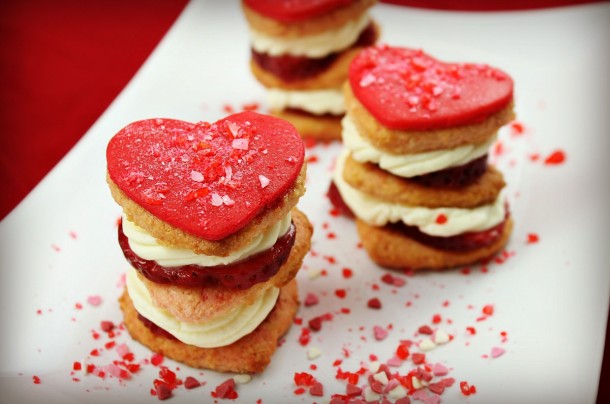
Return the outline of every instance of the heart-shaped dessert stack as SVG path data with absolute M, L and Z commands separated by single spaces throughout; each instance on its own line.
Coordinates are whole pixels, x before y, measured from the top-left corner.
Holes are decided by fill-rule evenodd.
M 330 191 L 331 198 L 355 215 L 359 234 L 366 251 L 375 262 L 385 267 L 404 269 L 439 269 L 469 264 L 496 254 L 507 241 L 512 229 L 512 222 L 501 190 L 505 185 L 502 174 L 487 162 L 487 152 L 495 140 L 499 128 L 514 119 L 513 104 L 513 82 L 510 76 L 498 69 L 483 64 L 445 63 L 437 60 L 420 50 L 387 46 L 365 48 L 350 64 L 348 81 L 344 87 L 347 111 L 342 123 L 344 149 L 337 162 Z
M 154 351 L 194 367 L 243 373 L 261 372 L 269 362 L 279 339 L 288 329 L 297 310 L 298 300 L 295 277 L 309 248 L 312 228 L 305 215 L 294 208 L 304 191 L 305 171 L 303 143 L 295 128 L 284 120 L 250 111 L 229 116 L 215 123 L 192 123 L 168 119 L 151 119 L 134 122 L 121 130 L 110 141 L 107 148 L 107 180 L 113 197 L 124 210 L 118 232 L 119 243 L 130 265 L 126 277 L 126 289 L 120 300 L 127 328 L 133 337 Z
M 339 140 L 341 136 L 341 118 L 344 114 L 345 108 L 341 87 L 347 78 L 348 65 L 358 51 L 376 42 L 379 36 L 379 29 L 369 16 L 368 10 L 375 4 L 376 0 L 241 0 L 244 13 L 250 28 L 251 48 L 251 70 L 258 81 L 267 88 L 269 105 L 273 115 L 286 119 L 296 126 L 301 136 L 323 140 Z

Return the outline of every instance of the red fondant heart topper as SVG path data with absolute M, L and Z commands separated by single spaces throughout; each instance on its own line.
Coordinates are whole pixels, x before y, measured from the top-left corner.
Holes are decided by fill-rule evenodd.
M 464 125 L 479 122 L 506 107 L 513 99 L 513 82 L 510 76 L 498 69 L 483 64 L 461 63 L 445 63 L 437 60 L 419 50 L 385 46 L 365 48 L 352 62 L 349 71 L 349 82 L 353 92 L 362 105 L 383 125 L 391 129 L 412 130 L 438 129 Z
M 347 6 L 354 2 L 354 0 L 257 0 L 244 0 L 245 4 L 251 9 L 272 19 L 284 22 L 297 22 L 320 16 L 341 7 Z
M 290 123 L 277 118 L 252 112 L 245 112 L 232 115 L 213 124 L 204 122 L 194 123 L 168 119 L 151 119 L 134 122 L 117 133 L 110 141 L 107 148 L 107 167 L 110 178 L 131 199 L 158 218 L 189 233 L 208 240 L 219 240 L 241 229 L 263 210 L 270 207 L 292 187 L 302 168 L 304 157 L 304 147 L 298 132 Z

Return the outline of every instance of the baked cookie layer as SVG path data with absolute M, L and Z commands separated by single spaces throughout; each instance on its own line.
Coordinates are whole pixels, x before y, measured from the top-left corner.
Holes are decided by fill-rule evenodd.
M 126 290 L 119 299 L 120 307 L 124 314 L 124 322 L 132 338 L 138 341 L 152 350 L 165 356 L 193 367 L 210 369 L 218 372 L 257 373 L 262 372 L 269 362 L 277 347 L 278 340 L 290 327 L 298 308 L 298 297 L 296 279 L 282 287 L 277 303 L 267 318 L 251 333 L 232 344 L 224 347 L 214 348 L 201 348 L 185 344 L 177 340 L 155 334 L 139 320 L 138 315 Z
M 507 218 L 502 233 L 495 242 L 487 246 L 465 252 L 444 251 L 424 245 L 386 226 L 382 227 L 371 226 L 361 220 L 356 220 L 357 228 L 361 241 L 370 258 L 376 263 L 381 266 L 393 269 L 407 269 L 414 270 L 427 269 L 438 270 L 472 264 L 492 256 L 500 251 L 508 241 L 513 227 L 512 218 Z
M 304 112 L 296 112 L 289 110 L 271 110 L 271 114 L 279 118 L 285 119 L 295 126 L 302 138 L 314 138 L 323 142 L 337 140 L 341 140 L 341 116 L 324 115 L 320 116 L 315 115 Z
M 484 174 L 471 184 L 458 188 L 449 188 L 427 187 L 409 179 L 395 176 L 370 163 L 361 163 L 355 160 L 351 156 L 346 159 L 343 172 L 343 178 L 350 185 L 360 191 L 388 202 L 401 204 L 409 206 L 420 206 L 430 208 L 446 207 L 461 208 L 472 208 L 493 203 L 497 198 L 505 184 L 502 173 L 490 165 Z
M 344 84 L 344 90 L 346 109 L 361 136 L 365 138 L 377 148 L 392 154 L 403 154 L 418 153 L 436 150 L 450 149 L 468 144 L 479 144 L 485 142 L 497 133 L 500 127 L 514 120 L 513 102 L 501 110 L 478 123 L 442 129 L 417 131 L 405 130 L 392 130 L 380 124 L 355 97 L 348 82 Z

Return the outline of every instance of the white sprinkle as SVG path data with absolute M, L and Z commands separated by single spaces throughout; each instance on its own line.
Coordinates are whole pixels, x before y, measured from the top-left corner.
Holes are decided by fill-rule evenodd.
M 225 167 L 225 175 L 226 181 L 231 181 L 232 177 L 232 168 L 230 166 L 226 166 L 228 167 Z
M 366 402 L 376 401 L 380 399 L 381 397 L 380 395 L 375 392 L 368 386 L 367 385 L 364 389 L 364 397 Z
M 317 358 L 321 356 L 322 352 L 321 350 L 314 346 L 313 346 L 311 347 L 310 347 L 307 353 L 307 356 L 309 360 L 312 360 Z
M 434 342 L 439 345 L 447 343 L 450 339 L 448 334 L 445 331 L 441 330 L 437 330 L 434 334 Z
M 270 182 L 270 180 L 266 177 L 264 175 L 260 175 L 258 176 L 261 186 L 261 188 L 265 188 Z
M 438 95 L 442 94 L 443 90 L 443 88 L 442 87 L 437 85 L 437 86 L 434 87 L 432 91 L 434 96 L 438 96 Z
M 389 381 L 385 372 L 381 371 L 383 372 L 379 372 L 373 375 L 373 378 L 378 381 L 384 385 L 386 385 L 388 382 Z
M 436 344 L 430 339 L 429 338 L 422 340 L 419 344 L 419 349 L 425 352 L 426 352 L 430 351 L 436 347 Z
M 214 206 L 221 206 L 223 202 L 223 200 L 221 196 L 215 192 L 211 194 L 211 204 Z
M 228 122 L 228 124 L 227 125 L 234 138 L 239 137 L 239 131 L 240 129 L 238 125 L 232 122 Z
M 250 382 L 252 378 L 252 376 L 248 374 L 240 374 L 233 376 L 233 378 L 234 382 L 238 384 L 246 384 Z
M 421 382 L 417 377 L 413 376 L 412 377 L 412 384 L 413 388 L 417 389 L 421 389 L 423 386 Z
M 389 397 L 394 400 L 397 400 L 403 398 L 407 396 L 407 391 L 402 385 L 398 385 L 389 392 Z
M 318 278 L 321 274 L 321 270 L 319 269 L 311 269 L 311 268 L 307 270 L 307 277 L 311 280 Z
M 369 370 L 371 373 L 375 373 L 379 370 L 381 363 L 378 361 L 374 361 L 369 364 Z
M 418 105 L 420 101 L 419 97 L 414 95 L 413 96 L 409 96 L 407 102 L 408 100 L 409 105 L 414 106 Z
M 231 199 L 228 195 L 224 195 L 222 198 L 222 202 L 227 206 L 231 206 L 235 204 L 234 200 Z
M 369 73 L 363 77 L 359 83 L 361 87 L 366 87 L 375 82 L 376 80 L 375 76 L 371 73 Z
M 249 144 L 249 143 L 248 139 L 238 138 L 239 139 L 234 139 L 232 143 L 232 147 L 235 149 L 242 150 L 248 150 Z
M 203 174 L 200 172 L 194 170 L 192 171 L 191 172 L 191 179 L 194 181 L 198 182 L 202 182 L 204 178 Z

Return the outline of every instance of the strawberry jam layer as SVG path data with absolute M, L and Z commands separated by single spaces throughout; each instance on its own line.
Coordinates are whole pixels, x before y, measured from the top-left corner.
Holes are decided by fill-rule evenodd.
M 446 251 L 457 252 L 466 252 L 489 246 L 498 240 L 502 235 L 507 218 L 504 221 L 489 229 L 477 232 L 469 232 L 454 236 L 446 237 L 431 236 L 422 232 L 415 226 L 409 226 L 402 223 L 396 223 L 388 225 L 390 229 L 415 240 L 420 243 L 433 248 Z
M 157 283 L 191 287 L 214 286 L 219 285 L 229 288 L 245 290 L 251 287 L 252 285 L 266 281 L 275 275 L 286 261 L 294 244 L 296 236 L 296 227 L 292 222 L 286 234 L 278 239 L 272 247 L 266 250 L 240 261 L 231 264 L 206 267 L 195 265 L 187 265 L 172 267 L 164 267 L 151 260 L 146 260 L 136 255 L 130 247 L 128 240 L 122 229 L 122 225 L 118 227 L 118 240 L 124 255 L 128 262 L 138 271 L 149 280 Z
M 335 52 L 321 58 L 310 58 L 303 56 L 293 56 L 288 54 L 277 56 L 271 56 L 267 54 L 258 52 L 252 49 L 252 57 L 258 66 L 284 81 L 291 82 L 316 76 L 329 68 L 339 56 L 342 52 Z M 357 40 L 350 48 L 371 46 L 377 41 L 377 31 L 371 22 L 361 33 Z
M 453 188 L 457 188 L 470 185 L 483 175 L 487 169 L 487 154 L 460 166 L 452 167 L 442 170 L 409 178 L 409 180 L 428 187 Z

